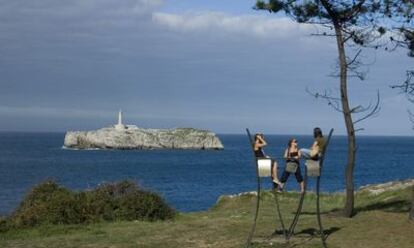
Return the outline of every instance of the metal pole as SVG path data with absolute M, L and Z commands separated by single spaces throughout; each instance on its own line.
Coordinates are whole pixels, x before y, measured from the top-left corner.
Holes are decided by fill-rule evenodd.
M 300 215 L 302 211 L 304 199 L 306 193 L 307 183 L 307 170 L 305 165 L 305 169 L 304 186 L 304 191 L 301 195 L 301 196 L 297 210 L 294 218 L 289 228 L 288 235 L 288 240 L 294 234 L 294 230 L 296 226 L 299 219 Z M 300 169 L 299 167 L 298 169 Z
M 320 168 L 320 173 L 318 177 L 317 178 L 316 192 L 317 196 L 316 203 L 317 219 L 320 231 L 320 233 L 322 244 L 324 248 L 327 248 L 326 240 L 323 227 L 322 224 L 320 210 L 320 178 L 322 174 L 323 163 L 324 161 L 326 152 L 334 129 L 331 129 L 328 136 L 323 153 L 322 157 L 321 155 Z
M 286 230 L 282 216 L 280 209 L 280 207 L 278 199 L 277 193 L 275 189 L 273 189 L 273 192 L 276 204 L 277 210 L 278 215 L 280 223 L 281 223 L 283 234 L 286 240 L 288 240 L 288 234 Z M 276 229 L 275 232 L 276 234 Z
M 316 205 L 317 215 L 317 219 L 320 231 L 321 240 L 324 248 L 327 248 L 327 245 L 325 239 L 324 231 L 321 220 L 320 211 L 320 177 L 318 177 L 317 180 L 317 200 Z
M 260 203 L 261 185 L 261 180 L 259 174 L 259 169 L 257 165 L 257 160 L 256 156 L 254 156 L 255 160 L 254 160 L 256 164 L 255 163 L 256 168 L 257 182 L 257 189 L 256 206 L 254 219 L 253 224 L 246 243 L 246 248 L 249 248 L 251 244 L 251 241 L 253 237 L 256 227 L 257 220 L 258 216 Z M 249 140 L 249 142 L 253 147 L 253 142 L 249 129 L 246 128 Z M 253 156 L 254 154 L 254 150 L 252 146 Z

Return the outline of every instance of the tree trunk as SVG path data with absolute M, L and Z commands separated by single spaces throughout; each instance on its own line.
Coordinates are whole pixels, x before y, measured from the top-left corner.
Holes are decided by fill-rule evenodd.
M 346 193 L 346 199 L 343 213 L 345 217 L 352 217 L 354 214 L 354 194 L 353 173 L 355 164 L 356 146 L 356 140 L 354 126 L 352 119 L 351 111 L 349 105 L 347 87 L 347 62 L 345 54 L 344 39 L 340 23 L 334 21 L 334 25 L 336 37 L 339 56 L 340 76 L 340 85 L 341 101 L 344 118 L 347 131 L 348 141 L 348 150 L 347 165 L 345 171 Z
M 412 196 L 412 201 L 411 208 L 409 216 L 409 219 L 412 221 L 414 221 L 414 187 L 413 185 Z

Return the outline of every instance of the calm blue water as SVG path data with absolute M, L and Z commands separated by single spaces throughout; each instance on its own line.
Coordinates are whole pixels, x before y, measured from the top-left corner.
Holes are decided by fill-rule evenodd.
M 148 150 L 144 151 L 67 150 L 62 148 L 64 133 L 5 133 L 0 135 L 0 214 L 8 214 L 13 210 L 31 187 L 47 178 L 53 178 L 63 185 L 73 189 L 85 189 L 92 188 L 103 182 L 110 182 L 128 179 L 137 181 L 141 186 L 158 192 L 179 211 L 194 211 L 205 210 L 212 206 L 220 195 L 255 190 L 256 182 L 253 158 L 246 135 L 219 135 L 225 147 L 223 151 Z M 414 177 L 414 137 L 359 137 L 358 159 L 355 174 L 355 183 L 357 187 L 367 184 Z M 334 136 L 329 147 L 324 169 L 321 187 L 323 191 L 339 191 L 344 189 L 344 168 L 346 161 L 346 136 Z M 274 135 L 267 137 L 268 145 L 266 154 L 280 157 L 290 136 Z M 311 136 L 297 136 L 300 147 L 309 147 L 312 141 Z M 298 189 L 295 178 L 291 177 L 288 182 L 288 189 Z M 270 182 L 266 182 L 266 187 L 270 187 Z

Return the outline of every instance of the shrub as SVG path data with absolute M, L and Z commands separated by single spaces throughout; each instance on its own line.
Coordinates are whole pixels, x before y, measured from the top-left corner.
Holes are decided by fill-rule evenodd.
M 70 224 L 91 223 L 100 221 L 129 220 L 143 220 L 147 221 L 166 220 L 174 218 L 175 214 L 175 210 L 168 206 L 160 196 L 154 193 L 140 189 L 135 183 L 128 181 L 124 181 L 116 183 L 108 183 L 98 186 L 95 190 L 80 192 L 73 192 L 59 185 L 55 182 L 50 180 L 36 186 L 30 191 L 17 208 L 6 220 L 2 220 L 0 227 L 0 231 L 12 227 L 16 228 L 25 227 L 31 227 L 42 224 Z
M 74 210 L 74 206 L 76 205 L 75 195 L 76 194 L 60 186 L 56 183 L 52 181 L 46 181 L 32 189 L 20 204 L 20 205 L 12 215 L 10 219 L 12 225 L 18 227 L 34 226 L 43 223 L 60 224 L 79 223 L 79 218 Z
M 8 230 L 9 228 L 9 224 L 6 218 L 0 217 L 0 232 L 4 232 Z
M 95 215 L 104 220 L 147 220 L 151 221 L 172 219 L 175 215 L 175 211 L 167 205 L 163 199 L 157 194 L 139 189 L 135 183 L 127 181 L 117 183 L 109 184 L 104 184 L 89 192 L 91 205 Z

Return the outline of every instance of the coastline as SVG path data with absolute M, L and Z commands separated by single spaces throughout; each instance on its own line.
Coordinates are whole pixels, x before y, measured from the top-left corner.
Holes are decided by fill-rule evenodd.
M 359 187 L 356 191 L 356 193 L 365 193 L 376 196 L 382 193 L 395 191 L 404 190 L 411 187 L 414 187 L 414 178 L 410 179 L 398 180 L 375 184 L 369 184 Z M 234 194 L 226 195 L 221 195 L 217 200 L 216 204 L 220 202 L 221 200 L 247 196 L 257 196 L 257 191 L 249 191 L 245 192 L 242 192 Z M 345 195 L 345 192 L 339 191 L 334 192 L 321 192 L 322 194 L 329 195 Z M 299 193 L 296 191 L 286 191 L 286 193 Z M 314 191 L 306 191 L 308 192 L 315 193 Z

